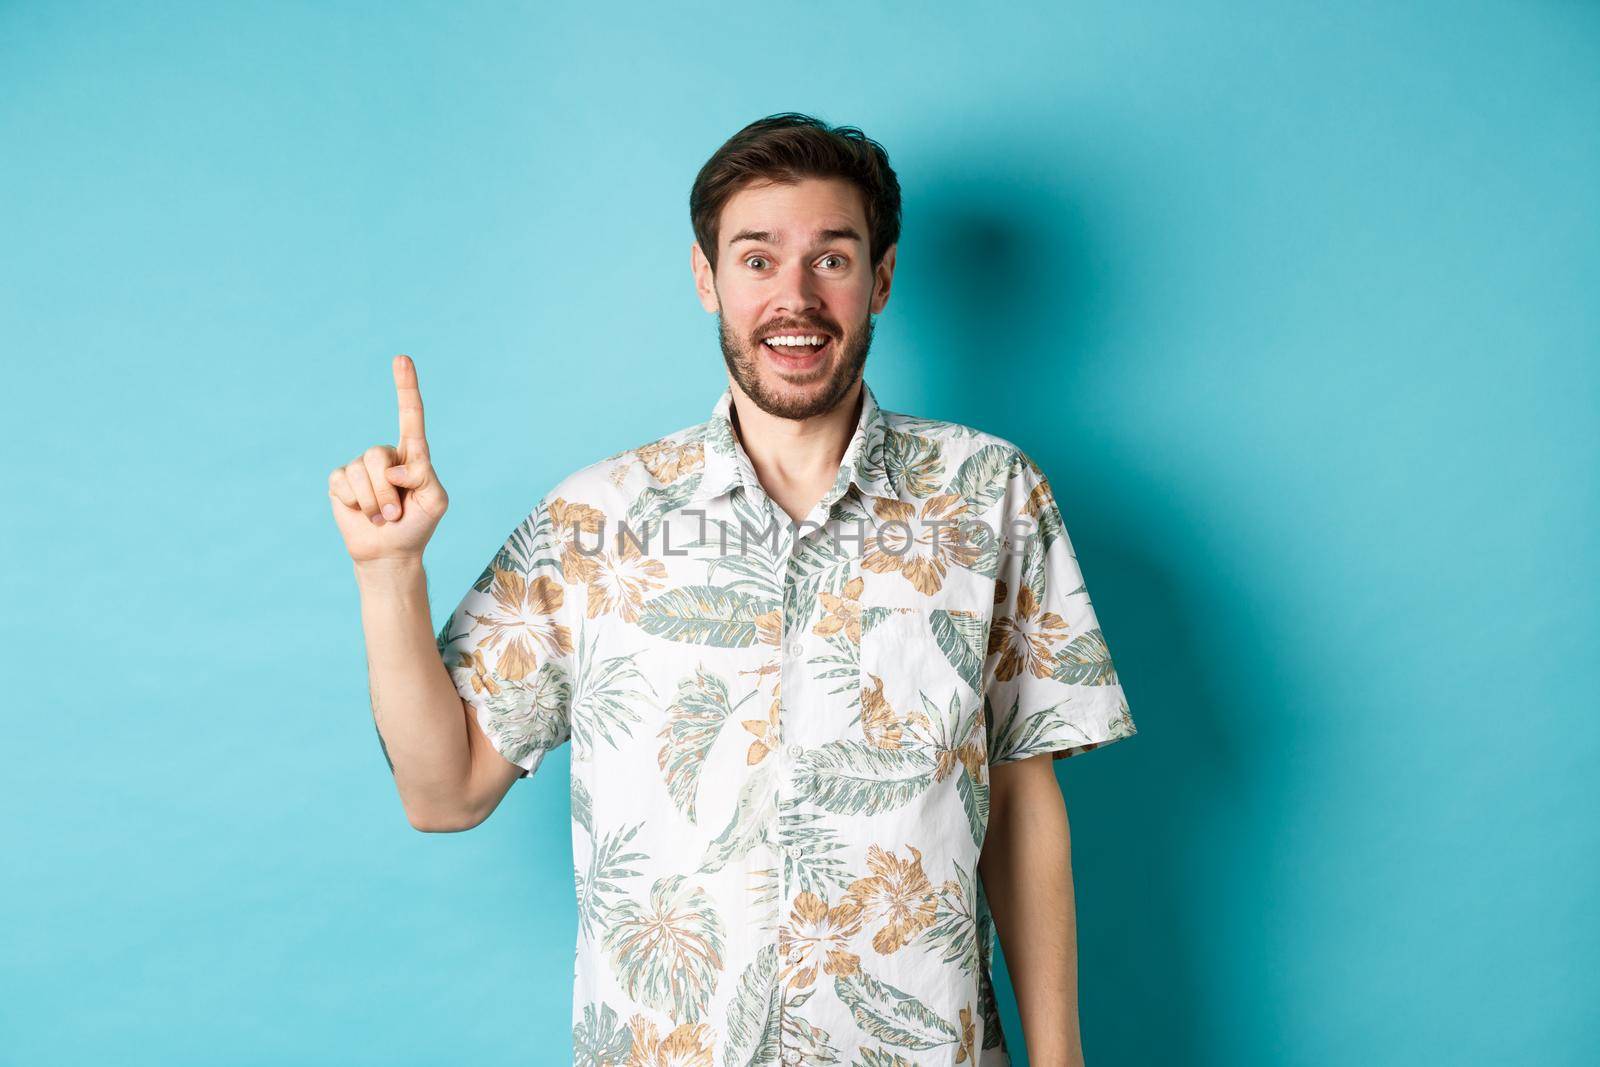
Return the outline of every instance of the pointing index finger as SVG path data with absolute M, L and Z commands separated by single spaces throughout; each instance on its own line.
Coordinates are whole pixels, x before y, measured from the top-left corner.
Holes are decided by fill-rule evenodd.
M 414 362 L 406 354 L 396 355 L 392 364 L 399 412 L 399 449 L 402 461 L 418 454 L 426 454 L 426 444 L 423 406 Z

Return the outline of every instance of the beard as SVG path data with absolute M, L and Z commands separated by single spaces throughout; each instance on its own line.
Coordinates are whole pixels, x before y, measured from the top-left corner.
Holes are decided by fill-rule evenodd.
M 777 388 L 768 387 L 762 373 L 763 356 L 760 337 L 755 337 L 742 341 L 734 337 L 720 312 L 718 316 L 719 340 L 726 365 L 733 379 L 759 409 L 775 417 L 793 420 L 812 418 L 829 412 L 842 401 L 861 374 L 871 345 L 875 323 L 870 312 L 856 328 L 843 335 L 836 329 L 818 324 L 806 325 L 833 336 L 838 354 L 832 363 L 819 369 L 815 379 L 785 382 Z

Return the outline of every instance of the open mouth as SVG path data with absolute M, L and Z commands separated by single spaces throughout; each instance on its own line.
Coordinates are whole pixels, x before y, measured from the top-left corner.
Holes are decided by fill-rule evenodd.
M 783 369 L 805 369 L 817 363 L 834 342 L 830 335 L 813 333 L 793 333 L 773 336 L 762 340 L 761 347 Z

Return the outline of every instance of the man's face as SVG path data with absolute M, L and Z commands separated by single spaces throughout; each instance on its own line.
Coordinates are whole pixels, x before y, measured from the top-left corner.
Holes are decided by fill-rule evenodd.
M 870 347 L 874 316 L 887 302 L 896 249 L 890 246 L 875 272 L 869 263 L 867 222 L 862 194 L 851 184 L 839 179 L 803 179 L 794 184 L 762 183 L 743 187 L 723 207 L 719 229 L 718 267 L 714 274 L 697 244 L 693 250 L 693 264 L 703 307 L 718 314 L 719 335 L 726 364 L 736 384 L 759 408 L 776 417 L 799 420 L 826 413 L 838 404 L 859 378 Z M 822 338 L 822 346 L 768 343 L 772 337 Z

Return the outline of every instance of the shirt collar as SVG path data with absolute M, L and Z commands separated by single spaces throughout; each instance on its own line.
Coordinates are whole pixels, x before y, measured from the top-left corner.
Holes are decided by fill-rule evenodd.
M 864 495 L 894 497 L 898 495 L 895 484 L 884 465 L 884 448 L 887 426 L 885 414 L 879 406 L 871 389 L 863 379 L 861 392 L 862 404 L 856 427 L 842 459 L 836 480 L 820 502 L 828 507 L 853 484 Z M 691 497 L 691 502 L 713 499 L 741 484 L 753 491 L 761 488 L 753 467 L 732 425 L 732 389 L 729 385 L 713 405 L 711 418 L 703 425 L 704 461 L 700 483 Z

